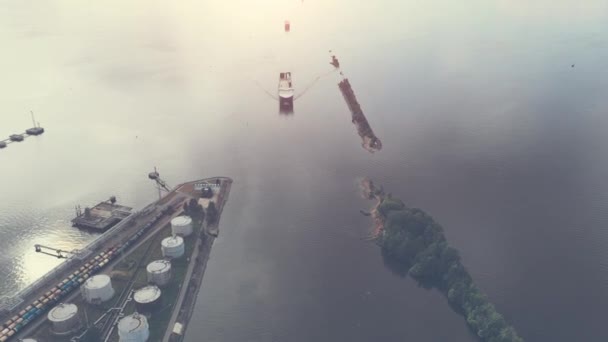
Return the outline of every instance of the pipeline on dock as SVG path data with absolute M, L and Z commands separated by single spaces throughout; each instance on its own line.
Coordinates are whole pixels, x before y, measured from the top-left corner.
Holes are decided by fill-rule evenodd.
M 355 125 L 358 133 L 362 140 L 362 144 L 363 148 L 372 153 L 381 150 L 382 144 L 379 138 L 377 138 L 370 126 L 357 100 L 353 90 L 347 78 L 344 78 L 338 85 L 341 92 L 352 114 L 352 121 Z

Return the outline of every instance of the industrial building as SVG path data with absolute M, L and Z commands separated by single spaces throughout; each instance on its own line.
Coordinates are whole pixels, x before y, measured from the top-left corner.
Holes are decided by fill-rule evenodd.
M 100 274 L 89 278 L 84 284 L 81 288 L 82 295 L 87 302 L 93 304 L 98 304 L 106 301 L 112 298 L 114 294 L 114 290 L 112 286 L 111 280 L 109 276 L 104 274 Z
M 184 255 L 185 249 L 184 241 L 182 237 L 176 235 L 176 236 L 167 237 L 161 241 L 161 251 L 163 256 L 169 258 L 178 258 Z
M 63 335 L 68 334 L 74 331 L 80 327 L 80 323 L 78 315 L 78 307 L 74 304 L 67 304 L 61 303 L 49 311 L 47 316 L 48 320 L 52 323 L 52 329 L 51 329 L 54 334 Z
M 171 227 L 173 235 L 180 235 L 184 237 L 189 236 L 192 232 L 192 219 L 188 216 L 179 216 L 171 219 Z
M 147 278 L 149 283 L 155 284 L 159 286 L 163 286 L 170 282 L 171 276 L 171 262 L 167 260 L 157 260 L 148 264 L 146 269 L 147 271 Z
M 139 312 L 150 313 L 159 308 L 161 300 L 160 299 L 162 294 L 161 290 L 158 286 L 154 285 L 149 285 L 135 291 L 133 297 L 136 304 L 137 309 Z
M 149 326 L 147 320 L 145 316 L 136 312 L 133 314 L 125 317 L 120 320 L 118 324 L 118 328 L 119 342 L 146 342 L 149 337 Z

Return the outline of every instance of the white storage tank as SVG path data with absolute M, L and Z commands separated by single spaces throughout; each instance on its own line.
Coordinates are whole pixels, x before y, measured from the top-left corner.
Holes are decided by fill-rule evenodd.
M 149 328 L 147 320 L 145 316 L 136 312 L 133 314 L 125 317 L 120 320 L 118 324 L 118 333 L 120 342 L 144 342 L 148 340 L 149 336 Z
M 149 285 L 135 291 L 133 297 L 136 304 L 137 310 L 140 312 L 150 313 L 159 307 L 161 294 L 161 290 L 158 286 L 154 285 Z
M 78 309 L 76 305 L 72 304 L 66 304 L 62 303 L 50 310 L 47 316 L 49 321 L 52 323 L 52 331 L 57 334 L 67 334 L 74 331 L 78 328 L 80 324 L 78 314 Z
M 161 241 L 161 252 L 164 257 L 173 258 L 179 258 L 184 254 L 185 250 L 184 239 L 180 236 L 174 235 L 166 238 Z
M 172 234 L 174 235 L 189 236 L 192 232 L 192 219 L 188 216 L 179 216 L 177 217 L 176 217 L 171 220 Z
M 92 304 L 96 304 L 107 301 L 112 298 L 114 294 L 114 290 L 112 286 L 110 276 L 103 274 L 99 274 L 101 275 L 96 275 L 87 279 L 81 289 L 82 294 L 84 298 L 87 302 Z
M 156 260 L 147 265 L 147 274 L 148 282 L 155 284 L 159 286 L 164 286 L 170 281 L 171 277 L 171 262 L 167 260 Z
M 37 340 L 32 338 L 24 338 L 26 339 L 22 339 L 21 342 L 37 342 Z

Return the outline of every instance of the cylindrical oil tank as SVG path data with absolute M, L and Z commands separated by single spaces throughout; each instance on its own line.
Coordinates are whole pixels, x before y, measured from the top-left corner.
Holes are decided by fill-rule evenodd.
M 37 342 L 37 340 L 32 338 L 24 338 L 26 339 L 22 339 L 21 342 Z
M 112 298 L 114 294 L 114 290 L 112 286 L 110 276 L 103 274 L 99 274 L 101 275 L 96 275 L 87 279 L 84 284 L 81 288 L 82 294 L 86 301 L 92 304 L 96 304 L 107 301 Z
M 185 251 L 185 247 L 183 238 L 179 236 L 175 235 L 166 238 L 161 241 L 161 252 L 164 257 L 173 258 L 178 258 L 182 256 Z
M 71 332 L 78 328 L 80 324 L 78 314 L 78 309 L 76 305 L 72 304 L 67 304 L 61 303 L 49 311 L 48 316 L 47 314 L 48 319 L 52 324 L 52 331 L 57 334 L 66 334 Z
M 172 234 L 174 235 L 189 236 L 192 232 L 192 219 L 188 216 L 179 216 L 177 217 L 176 217 L 171 220 Z
M 147 265 L 147 274 L 148 282 L 155 284 L 159 286 L 163 286 L 167 284 L 171 278 L 171 262 L 167 260 L 157 260 L 152 262 Z
M 149 285 L 135 291 L 133 298 L 136 304 L 137 310 L 140 312 L 151 313 L 159 307 L 160 303 L 161 291 L 159 287 L 155 285 Z
M 144 342 L 148 340 L 149 334 L 149 328 L 147 320 L 145 316 L 135 312 L 133 315 L 126 316 L 119 321 L 118 326 L 118 333 L 120 342 Z

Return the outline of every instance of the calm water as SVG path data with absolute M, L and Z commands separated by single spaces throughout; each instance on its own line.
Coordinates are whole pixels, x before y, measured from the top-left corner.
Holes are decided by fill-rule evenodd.
M 75 204 L 89 205 L 115 194 L 121 203 L 141 208 L 155 198 L 155 191 L 145 176 L 155 164 L 170 185 L 205 176 L 226 175 L 235 179 L 186 341 L 474 341 L 462 318 L 449 309 L 444 298 L 388 271 L 376 246 L 364 241 L 371 223 L 357 211 L 372 204 L 358 197 L 356 181 L 367 175 L 412 206 L 422 207 L 444 225 L 450 242 L 459 249 L 472 275 L 498 308 L 528 341 L 608 341 L 604 315 L 608 302 L 608 202 L 607 110 L 608 4 L 602 1 L 471 1 L 311 1 L 184 1 L 174 2 L 114 1 L 91 5 L 67 0 L 28 4 L 18 1 L 0 3 L 1 80 L 0 137 L 30 128 L 29 110 L 33 110 L 48 133 L 0 151 L 0 266 L 2 295 L 19 290 L 57 264 L 57 260 L 34 254 L 33 244 L 42 243 L 66 249 L 81 247 L 95 237 L 69 227 Z M 329 49 L 335 50 L 384 149 L 373 155 L 362 149 L 328 62 Z M 279 71 L 292 71 L 298 98 L 293 116 L 279 116 L 277 103 L 264 90 L 274 94 Z M 282 31 L 283 20 L 291 20 L 291 33 Z

